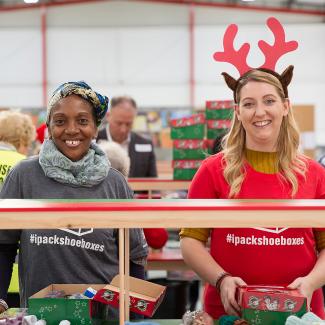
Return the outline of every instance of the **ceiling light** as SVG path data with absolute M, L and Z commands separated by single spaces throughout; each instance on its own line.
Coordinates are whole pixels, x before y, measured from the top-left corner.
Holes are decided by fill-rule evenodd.
M 254 2 L 256 0 L 240 0 L 243 2 Z
M 30 4 L 34 4 L 39 2 L 39 0 L 24 0 L 25 3 Z

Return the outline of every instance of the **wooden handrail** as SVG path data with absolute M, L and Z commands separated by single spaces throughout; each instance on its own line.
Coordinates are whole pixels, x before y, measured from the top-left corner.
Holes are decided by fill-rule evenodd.
M 311 227 L 325 227 L 325 200 L 97 200 L 86 200 L 82 201 L 64 200 L 57 201 L 49 200 L 0 200 L 0 229 L 26 229 L 85 228 L 89 227 L 96 228 L 133 228 L 140 227 L 144 228 L 161 227 L 170 228 L 193 227 Z
M 192 200 L 101 200 L 95 201 L 81 200 L 0 200 L 0 229 L 24 229 L 85 228 L 119 228 L 120 274 L 120 287 L 125 294 L 120 295 L 120 317 L 119 324 L 123 325 L 129 317 L 128 303 L 129 296 L 128 285 L 128 252 L 123 251 L 128 238 L 128 228 L 163 227 L 169 228 L 174 227 L 256 227 L 325 227 L 325 200 Z
M 191 182 L 192 181 L 180 180 L 174 180 L 166 178 L 129 178 L 128 183 L 132 190 L 137 191 L 161 191 L 159 190 L 166 191 L 186 190 L 188 189 Z

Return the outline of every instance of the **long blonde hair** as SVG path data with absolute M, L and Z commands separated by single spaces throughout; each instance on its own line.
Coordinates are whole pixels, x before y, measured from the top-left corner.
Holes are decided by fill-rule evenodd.
M 305 177 L 306 168 L 306 164 L 304 156 L 298 152 L 300 137 L 298 127 L 293 115 L 292 109 L 290 107 L 288 114 L 283 117 L 277 142 L 277 166 L 280 174 L 291 186 L 292 191 L 291 195 L 292 197 L 298 192 L 298 186 L 297 173 Z M 224 176 L 227 182 L 230 186 L 230 190 L 229 197 L 235 198 L 239 193 L 245 177 L 244 160 L 245 162 L 245 150 L 246 132 L 241 123 L 234 114 L 231 128 L 229 132 L 223 140 L 223 150 L 225 166 L 224 172 Z M 262 82 L 267 83 L 274 86 L 276 90 L 283 102 L 286 100 L 282 86 L 279 80 L 274 76 L 265 72 L 257 70 L 252 70 L 242 79 L 240 79 L 236 88 L 236 97 L 240 103 L 240 91 L 249 81 Z

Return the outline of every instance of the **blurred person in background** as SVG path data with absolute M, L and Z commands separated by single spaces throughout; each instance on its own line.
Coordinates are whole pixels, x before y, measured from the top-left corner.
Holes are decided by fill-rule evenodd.
M 111 141 L 112 142 L 106 141 L 102 141 L 99 143 L 99 147 L 103 150 L 107 157 L 109 162 L 110 162 L 111 166 L 117 170 L 126 178 L 128 177 L 130 165 L 130 159 L 127 154 L 121 147 L 118 143 Z
M 324 155 L 320 157 L 318 161 L 319 161 L 320 164 L 324 167 L 325 167 L 325 155 Z
M 117 143 L 113 142 L 105 141 L 100 141 L 99 146 L 105 153 L 112 167 L 122 173 L 126 179 L 129 173 L 130 159 L 126 153 Z M 168 233 L 166 229 L 162 228 L 145 228 L 143 230 L 148 244 L 151 248 L 156 249 L 162 249 L 166 243 L 168 239 Z
M 49 138 L 44 141 L 39 155 L 21 161 L 9 173 L 0 192 L 0 199 L 132 199 L 132 192 L 123 176 L 111 167 L 104 153 L 94 141 L 97 136 L 98 128 L 108 108 L 108 98 L 97 93 L 83 81 L 65 83 L 55 90 L 49 102 L 47 112 L 47 122 Z M 53 283 L 89 283 L 108 284 L 119 271 L 118 246 L 118 229 L 91 229 L 44 229 L 0 230 L 0 300 L 5 301 L 12 270 L 12 266 L 19 243 L 19 276 L 21 307 L 26 307 L 28 298 L 35 293 Z M 144 279 L 144 270 L 148 249 L 142 229 L 130 229 L 130 275 Z M 118 311 L 111 308 L 109 318 L 118 319 Z M 57 243 L 49 244 L 54 237 L 58 239 Z M 36 245 L 35 238 L 42 239 Z M 89 243 L 88 247 L 81 243 Z M 71 244 L 76 241 L 80 244 Z
M 118 97 L 113 97 L 111 101 L 111 108 L 107 115 L 107 121 L 108 123 L 106 127 L 98 132 L 97 142 L 104 140 L 116 142 L 123 148 L 130 158 L 130 166 L 129 177 L 157 177 L 156 159 L 152 141 L 145 138 L 132 131 L 133 122 L 137 114 L 137 104 L 133 98 L 126 96 L 122 96 Z
M 2 111 L 0 114 L 0 190 L 1 188 L 6 176 L 15 164 L 26 157 L 30 147 L 36 136 L 35 127 L 29 115 L 23 113 L 11 111 Z

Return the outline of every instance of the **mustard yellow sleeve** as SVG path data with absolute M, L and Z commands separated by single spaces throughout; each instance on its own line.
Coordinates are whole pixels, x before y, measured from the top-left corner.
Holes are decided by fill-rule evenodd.
M 317 251 L 319 252 L 323 249 L 325 248 L 325 231 L 315 230 L 314 229 L 314 234 L 315 238 L 316 246 Z
M 205 243 L 207 242 L 210 235 L 211 228 L 182 228 L 179 234 L 180 238 L 186 237 L 190 237 L 201 241 Z

